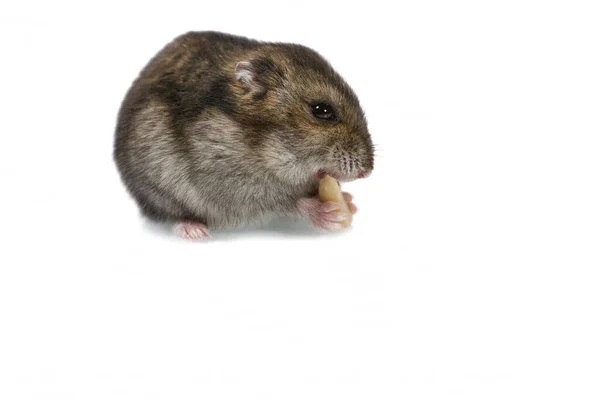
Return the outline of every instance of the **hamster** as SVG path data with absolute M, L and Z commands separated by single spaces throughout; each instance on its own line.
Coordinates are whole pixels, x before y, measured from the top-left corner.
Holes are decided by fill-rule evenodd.
M 122 181 L 144 215 L 153 220 L 173 222 L 177 232 L 184 238 L 202 239 L 210 236 L 209 230 L 257 225 L 278 217 L 306 217 L 317 229 L 334 230 L 342 228 L 343 217 L 334 203 L 321 203 L 317 198 L 318 179 L 328 174 L 343 182 L 369 176 L 374 166 L 373 146 L 363 111 L 353 90 L 321 55 L 303 45 L 265 42 L 218 32 L 190 32 L 176 38 L 162 49 L 143 69 L 124 98 L 118 115 L 113 156 Z M 357 211 L 347 192 L 344 196 L 352 211 Z

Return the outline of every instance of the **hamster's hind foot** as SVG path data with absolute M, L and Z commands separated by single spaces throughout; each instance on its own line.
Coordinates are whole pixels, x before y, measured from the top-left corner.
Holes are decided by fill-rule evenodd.
M 207 239 L 211 237 L 210 233 L 208 229 L 204 224 L 196 222 L 188 221 L 181 221 L 175 225 L 175 232 L 181 237 L 185 239 L 194 240 L 202 240 Z

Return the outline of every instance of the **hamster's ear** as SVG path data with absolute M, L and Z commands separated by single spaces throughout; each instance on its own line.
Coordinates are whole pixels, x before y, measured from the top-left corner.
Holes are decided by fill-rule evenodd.
M 252 94 L 260 96 L 266 93 L 267 87 L 265 83 L 267 77 L 264 76 L 267 72 L 261 62 L 253 61 L 241 61 L 236 64 L 235 71 L 236 79 L 246 87 Z

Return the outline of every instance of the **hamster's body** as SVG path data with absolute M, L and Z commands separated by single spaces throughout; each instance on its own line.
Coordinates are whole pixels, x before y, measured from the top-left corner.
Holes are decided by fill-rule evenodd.
M 133 84 L 122 104 L 117 125 L 114 156 L 123 181 L 145 215 L 154 219 L 184 222 L 179 232 L 188 237 L 202 237 L 208 228 L 238 227 L 261 223 L 278 216 L 305 215 L 318 226 L 310 212 L 330 213 L 327 228 L 337 228 L 331 210 L 313 210 L 317 186 L 319 173 L 327 173 L 342 179 L 354 179 L 370 172 L 373 164 L 372 146 L 363 115 L 354 93 L 324 59 L 310 49 L 297 45 L 264 43 L 240 37 L 213 32 L 191 32 L 175 39 L 153 58 Z M 335 119 L 318 110 L 337 103 Z

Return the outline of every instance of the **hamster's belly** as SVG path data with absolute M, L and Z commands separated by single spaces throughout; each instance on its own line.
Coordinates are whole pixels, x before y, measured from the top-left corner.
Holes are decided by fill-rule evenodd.
M 313 195 L 316 191 L 316 182 L 303 185 L 287 185 L 276 179 L 267 177 L 265 174 L 247 173 L 235 170 L 227 171 L 220 170 L 198 176 L 196 205 L 194 211 L 205 218 L 207 225 L 214 227 L 230 227 L 254 225 L 261 224 L 275 217 L 290 215 L 295 212 L 298 199 Z

